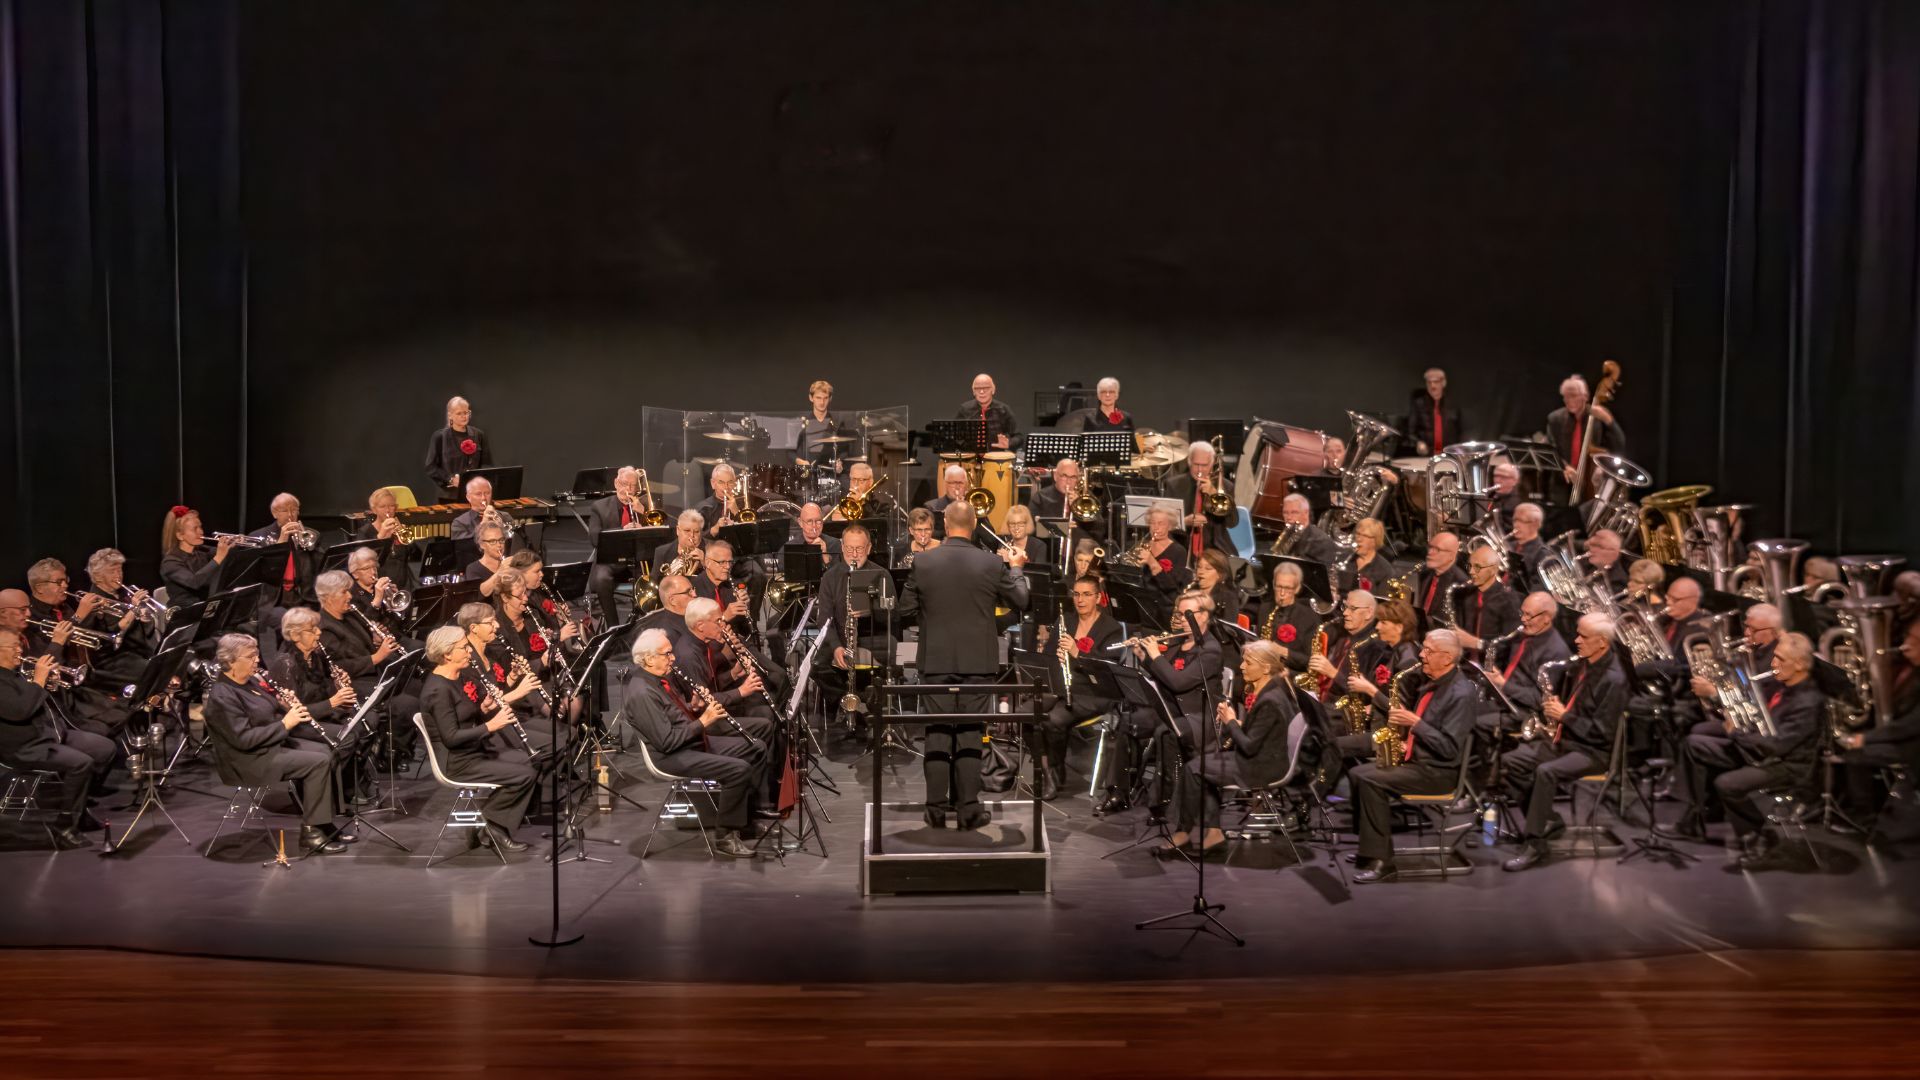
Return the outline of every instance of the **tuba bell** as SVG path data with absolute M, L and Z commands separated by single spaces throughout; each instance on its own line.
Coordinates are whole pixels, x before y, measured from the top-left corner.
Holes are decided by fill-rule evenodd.
M 1877 726 L 1884 726 L 1892 719 L 1898 650 L 1892 643 L 1897 600 L 1890 596 L 1856 597 L 1848 596 L 1834 604 L 1840 623 L 1824 632 L 1816 649 L 1825 659 L 1841 667 L 1853 682 L 1857 697 L 1866 704 L 1865 717 Z
M 1665 565 L 1681 564 L 1685 558 L 1684 543 L 1701 499 L 1713 492 L 1712 486 L 1695 484 L 1670 488 L 1647 495 L 1640 502 L 1639 529 L 1644 557 Z
M 1716 591 L 1735 592 L 1731 576 L 1742 561 L 1741 547 L 1742 531 L 1747 513 L 1752 509 L 1751 504 L 1726 504 L 1710 507 L 1696 507 L 1692 513 L 1692 527 L 1685 535 L 1686 563 L 1690 568 L 1710 574 Z
M 1796 539 L 1763 539 L 1754 542 L 1749 550 L 1760 558 L 1758 563 L 1739 566 L 1730 574 L 1729 583 L 1737 592 L 1749 579 L 1758 584 L 1766 600 L 1781 609 L 1783 624 L 1791 620 L 1786 598 L 1798 582 L 1798 564 L 1810 546 L 1807 541 Z
M 1898 555 L 1851 555 L 1841 557 L 1837 560 L 1842 579 L 1853 597 L 1863 599 L 1871 597 L 1892 595 L 1892 579 L 1906 564 L 1905 557 Z
M 1596 503 L 1586 522 L 1586 534 L 1590 535 L 1603 529 L 1609 529 L 1623 538 L 1632 535 L 1639 525 L 1640 513 L 1631 496 L 1631 491 L 1651 486 L 1651 476 L 1637 464 L 1619 455 L 1605 452 L 1595 452 L 1590 459 L 1600 479 L 1595 496 Z
M 1453 444 L 1429 458 L 1427 474 L 1428 496 L 1428 530 L 1430 535 L 1448 524 L 1472 524 L 1476 516 L 1470 513 L 1474 499 L 1483 498 L 1493 487 L 1492 474 L 1495 458 L 1507 452 L 1505 443 L 1486 441 L 1472 441 Z

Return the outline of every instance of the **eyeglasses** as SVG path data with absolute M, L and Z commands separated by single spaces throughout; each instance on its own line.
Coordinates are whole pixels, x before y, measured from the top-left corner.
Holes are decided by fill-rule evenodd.
M 708 565 L 721 566 L 730 566 L 736 561 L 730 558 L 726 559 L 721 559 L 712 557 L 708 557 L 704 560 Z

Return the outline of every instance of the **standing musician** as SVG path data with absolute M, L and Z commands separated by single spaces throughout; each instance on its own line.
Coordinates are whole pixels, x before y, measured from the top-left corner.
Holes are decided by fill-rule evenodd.
M 275 621 L 284 610 L 312 600 L 312 579 L 320 551 L 303 551 L 295 541 L 305 528 L 299 517 L 301 506 L 299 499 L 292 494 L 283 492 L 275 496 L 269 505 L 273 523 L 250 533 L 252 539 L 269 544 L 285 544 L 289 545 L 286 560 L 275 577 L 280 585 L 277 592 L 269 591 L 263 592 L 262 603 Z
M 353 533 L 353 540 L 381 540 L 394 538 L 395 542 L 385 563 L 380 567 L 379 574 L 401 583 L 409 582 L 407 547 L 398 542 L 397 535 L 403 523 L 398 514 L 398 499 L 388 486 L 374 489 L 368 499 L 369 515 Z
M 1756 688 L 1764 696 L 1775 733 L 1771 736 L 1736 727 L 1730 717 L 1722 722 L 1727 738 L 1724 744 L 1697 735 L 1688 738 L 1688 754 L 1703 773 L 1712 776 L 1712 786 L 1722 803 L 1741 854 L 1736 863 L 1742 871 L 1777 868 L 1772 856 L 1780 841 L 1753 800 L 1755 796 L 1804 784 L 1814 774 L 1826 700 L 1812 678 L 1814 653 L 1811 641 L 1801 633 L 1782 634 L 1771 658 L 1773 685 Z
M 1570 491 L 1584 448 L 1590 454 L 1604 449 L 1617 454 L 1624 453 L 1627 439 L 1608 408 L 1601 405 L 1589 405 L 1589 387 L 1583 376 L 1573 375 L 1564 380 L 1559 388 L 1564 407 L 1551 411 L 1546 423 L 1548 437 L 1554 448 L 1562 456 L 1564 481 Z M 1590 449 L 1584 445 L 1589 412 L 1595 422 Z M 1590 465 L 1582 486 L 1591 490 L 1593 473 Z M 1585 496 L 1584 492 L 1567 498 L 1566 505 L 1575 505 Z
M 514 572 L 507 565 L 507 542 L 501 525 L 489 522 L 480 525 L 476 534 L 478 558 L 466 567 L 464 580 L 480 582 L 480 594 L 491 599 L 504 579 Z
M 1365 518 L 1358 522 L 1353 531 L 1354 551 L 1352 580 L 1344 583 L 1348 588 L 1356 588 L 1370 592 L 1384 588 L 1386 583 L 1396 575 L 1398 569 L 1380 552 L 1386 541 L 1385 526 L 1375 518 Z
M 1584 560 L 1589 574 L 1600 572 L 1606 587 L 1613 596 L 1626 590 L 1629 584 L 1628 563 L 1622 558 L 1623 546 L 1621 537 L 1611 529 L 1602 528 L 1594 532 L 1585 542 L 1585 553 Z
M 755 799 L 764 781 L 767 759 L 722 721 L 727 712 L 717 701 L 701 706 L 688 700 L 674 685 L 675 645 L 662 629 L 642 630 L 633 646 L 632 659 L 640 671 L 631 676 L 620 717 L 631 736 L 643 742 L 658 767 L 672 774 L 716 782 L 718 790 L 692 800 L 703 826 L 720 829 L 720 836 L 710 844 L 713 851 L 728 858 L 753 858 L 754 849 L 742 841 L 742 833 L 750 830 Z
M 524 529 L 507 511 L 493 504 L 491 481 L 484 476 L 471 478 L 465 486 L 465 496 L 469 508 L 454 519 L 450 527 L 451 538 L 458 544 L 462 541 L 474 539 L 482 527 L 490 524 L 500 527 L 504 533 L 519 528 L 514 538 L 517 543 L 524 544 Z
M 280 634 L 287 647 L 280 652 L 271 667 L 271 680 L 276 687 L 292 693 L 310 715 L 313 727 L 324 731 L 331 742 L 339 742 L 345 720 L 350 719 L 358 700 L 349 673 L 333 664 L 324 645 L 319 613 L 307 607 L 292 608 L 281 617 Z M 370 777 L 364 772 L 353 769 L 354 775 L 344 782 L 358 797 L 370 799 L 374 794 Z M 349 756 L 336 759 L 336 768 L 356 760 Z
M 1415 576 L 1412 601 L 1423 627 L 1437 625 L 1454 586 L 1466 583 L 1468 578 L 1458 565 L 1460 542 L 1457 535 L 1447 530 L 1434 534 L 1427 544 L 1424 564 Z
M 210 549 L 204 546 L 205 535 L 200 517 L 197 512 L 185 506 L 175 505 L 163 519 L 159 571 L 171 605 L 178 607 L 205 601 L 211 594 L 221 568 L 232 547 L 232 539 L 221 539 Z
M 1540 533 L 1544 522 L 1544 512 L 1538 504 L 1524 501 L 1516 506 L 1509 524 L 1509 536 L 1508 583 L 1518 591 L 1527 591 L 1545 586 L 1539 576 L 1538 567 L 1547 550 Z
M 1223 658 L 1219 643 L 1209 632 L 1212 602 L 1204 592 L 1188 591 L 1177 599 L 1171 632 L 1185 635 L 1173 643 L 1147 639 L 1133 641 L 1133 653 L 1170 700 L 1175 713 L 1172 727 L 1162 727 L 1148 709 L 1130 713 L 1136 738 L 1151 737 L 1155 742 L 1158 765 L 1156 786 L 1149 803 L 1155 814 L 1172 798 L 1172 785 L 1182 770 L 1184 747 L 1195 746 L 1204 735 L 1211 704 L 1220 692 Z M 1132 740 L 1128 740 L 1127 792 L 1134 788 L 1143 763 L 1133 752 Z M 1103 814 L 1127 808 L 1124 792 L 1115 792 L 1100 809 Z
M 117 751 L 112 739 L 70 727 L 61 734 L 46 686 L 55 661 L 43 655 L 24 668 L 25 637 L 12 626 L 0 626 L 0 762 L 17 771 L 40 769 L 58 774 L 63 793 L 58 808 L 63 823 L 53 831 L 56 846 L 69 850 L 87 845 L 80 832 L 101 827 L 85 809 L 90 787 L 104 780 Z
M 1428 369 L 1423 374 L 1423 388 L 1413 392 L 1409 401 L 1407 435 L 1413 441 L 1416 453 L 1423 455 L 1439 454 L 1449 445 L 1466 441 L 1460 410 L 1446 398 L 1447 377 L 1444 371 L 1436 367 Z
M 825 380 L 815 380 L 808 388 L 809 412 L 804 418 L 797 440 L 796 464 L 824 469 L 828 468 L 837 473 L 843 468 L 840 451 L 841 443 L 829 443 L 822 440 L 839 434 L 840 424 L 829 410 L 833 393 L 833 386 Z
M 1354 882 L 1365 884 L 1392 880 L 1398 875 L 1393 861 L 1390 794 L 1444 794 L 1453 790 L 1459 773 L 1471 750 L 1477 689 L 1458 669 L 1462 650 L 1454 633 L 1446 629 L 1429 631 L 1420 650 L 1422 680 L 1409 676 L 1406 687 L 1417 694 L 1410 709 L 1405 702 L 1390 711 L 1386 720 L 1394 728 L 1405 729 L 1402 763 L 1388 768 L 1371 761 L 1354 767 L 1349 774 L 1357 807 L 1359 841 Z
M 640 494 L 640 469 L 625 465 L 617 471 L 614 480 L 615 493 L 590 503 L 588 518 L 588 543 L 597 550 L 600 537 L 605 531 L 646 528 L 644 501 Z M 596 559 L 589 573 L 587 590 L 595 599 L 600 618 L 607 624 L 618 623 L 618 614 L 616 585 L 634 579 L 640 568 L 614 565 Z
M 1134 431 L 1135 425 L 1133 416 L 1117 406 L 1122 385 L 1115 377 L 1103 377 L 1096 384 L 1096 397 L 1098 405 L 1085 419 L 1082 430 L 1091 432 L 1110 431 Z
M 1262 624 L 1260 638 L 1277 642 L 1286 654 L 1286 666 L 1290 674 L 1308 671 L 1309 656 L 1322 619 L 1302 594 L 1303 575 L 1299 565 L 1283 562 L 1275 566 L 1272 577 L 1272 603 Z
M 963 501 L 948 506 L 943 515 L 945 538 L 939 547 L 916 556 L 896 607 L 899 615 L 920 617 L 919 667 L 923 682 L 935 685 L 991 684 L 1000 666 L 995 610 L 998 605 L 1020 610 L 1026 607 L 1030 591 L 1018 555 L 1008 564 L 971 543 L 977 520 L 973 509 Z M 967 722 L 927 725 L 923 765 L 926 787 L 926 820 L 931 827 L 944 828 L 947 814 L 956 814 L 959 828 L 975 829 L 991 820 L 980 802 L 983 723 Z M 949 697 L 931 696 L 925 703 L 928 712 L 988 712 L 989 695 L 963 692 Z
M 1527 806 L 1523 850 L 1503 864 L 1504 871 L 1524 871 L 1544 861 L 1549 853 L 1548 838 L 1565 828 L 1553 807 L 1559 788 L 1577 778 L 1606 771 L 1628 698 L 1628 681 L 1612 647 L 1616 628 L 1612 617 L 1594 612 L 1580 618 L 1574 646 L 1578 659 L 1561 672 L 1555 692 L 1542 703 L 1541 712 L 1553 734 L 1524 743 L 1505 755 L 1502 763 L 1509 792 Z
M 1454 627 L 1457 639 L 1469 653 L 1478 656 L 1486 640 L 1500 637 L 1519 625 L 1521 597 L 1501 581 L 1502 555 L 1488 544 L 1476 544 L 1469 556 L 1469 578 L 1471 587 L 1456 593 L 1454 603 Z
M 1070 685 L 1067 697 L 1049 695 L 1041 702 L 1048 718 L 1037 733 L 1042 767 L 1041 787 L 1037 797 L 1047 801 L 1067 788 L 1067 755 L 1070 732 L 1076 725 L 1111 710 L 1116 703 L 1081 684 L 1078 688 Z M 1095 579 L 1084 577 L 1074 580 L 1070 595 L 1072 610 L 1067 619 L 1069 658 L 1089 656 L 1099 659 L 1109 659 L 1108 647 L 1121 641 L 1125 634 L 1119 623 L 1103 611 L 1099 603 L 1100 583 Z M 1054 626 L 1038 626 L 1039 650 L 1053 656 L 1060 646 L 1052 638 Z
M 1284 778 L 1289 767 L 1288 729 L 1300 711 L 1278 647 L 1270 641 L 1250 642 L 1239 663 L 1245 690 L 1240 701 L 1220 701 L 1214 711 L 1225 745 L 1189 759 L 1175 777 L 1176 830 L 1154 855 L 1170 859 L 1191 842 L 1195 828 L 1205 828 L 1197 853 L 1204 857 L 1227 844 L 1221 825 L 1222 790 L 1226 785 L 1257 790 Z M 1212 725 L 1202 725 L 1195 737 L 1207 738 Z
M 462 477 L 471 469 L 488 467 L 492 462 L 488 441 L 483 431 L 470 423 L 472 408 L 465 398 L 455 396 L 448 401 L 446 411 L 447 425 L 432 435 L 427 451 L 425 471 L 437 488 L 440 502 L 457 502 L 462 485 Z
M 1296 492 L 1287 494 L 1282 501 L 1282 519 L 1285 526 L 1299 529 L 1297 539 L 1293 541 L 1289 553 L 1297 557 L 1331 566 L 1338 557 L 1337 545 L 1327 533 L 1312 521 L 1312 505 L 1306 495 Z
M 1181 500 L 1185 513 L 1180 523 L 1185 531 L 1185 550 L 1190 557 L 1211 547 L 1230 556 L 1237 554 L 1229 531 L 1235 520 L 1234 514 L 1214 516 L 1207 512 L 1207 496 L 1214 491 L 1212 476 L 1215 460 L 1214 448 L 1208 442 L 1194 442 L 1189 447 L 1186 470 L 1180 471 L 1170 470 L 1162 479 L 1161 492 L 1165 497 Z
M 1034 535 L 1034 515 L 1029 507 L 1016 504 L 1007 509 L 1004 538 L 1011 547 L 998 549 L 1003 560 L 1010 558 L 1013 550 L 1018 550 L 1023 556 L 1024 562 L 1046 564 L 1053 562 L 1047 544 Z
M 848 497 L 865 497 L 865 509 L 864 518 L 869 519 L 890 516 L 894 500 L 884 491 L 875 489 L 875 478 L 871 464 L 861 461 L 848 465 Z M 846 520 L 837 506 L 827 519 L 837 521 Z
M 915 507 L 907 514 L 907 535 L 893 540 L 891 565 L 898 568 L 909 568 L 916 556 L 939 546 L 939 541 L 935 538 L 936 520 L 934 513 L 924 507 Z
M 255 785 L 296 781 L 302 815 L 301 844 L 313 852 L 329 854 L 345 850 L 345 838 L 331 822 L 336 812 L 333 790 L 334 761 L 329 751 L 297 740 L 292 732 L 313 719 L 304 704 L 286 708 L 257 677 L 260 655 L 256 640 L 245 634 L 224 634 L 219 640 L 214 658 L 222 676 L 207 693 L 203 708 L 206 730 L 221 761 L 244 783 Z
M 961 406 L 956 414 L 956 419 L 977 421 L 984 435 L 982 440 L 990 449 L 1011 450 L 1011 442 L 1019 433 L 1011 409 L 994 399 L 996 387 L 992 377 L 983 373 L 975 376 L 971 387 L 974 400 Z
M 511 831 L 521 824 L 536 792 L 537 774 L 526 762 L 500 759 L 490 744 L 492 737 L 516 721 L 511 706 L 502 709 L 471 675 L 475 651 L 465 631 L 457 626 L 443 626 L 429 633 L 424 652 L 431 670 L 422 687 L 420 708 L 445 775 L 454 781 L 469 780 L 499 785 L 480 806 L 488 826 L 474 831 L 471 843 L 508 852 L 526 851 L 529 845 L 512 839 Z
M 967 470 L 961 465 L 956 463 L 946 465 L 942 471 L 942 485 L 940 494 L 923 505 L 928 512 L 936 517 L 944 513 L 947 507 L 956 503 L 965 504 L 969 481 Z
M 657 580 L 673 572 L 689 577 L 698 572 L 703 555 L 703 540 L 705 520 L 699 511 L 690 509 L 681 512 L 676 519 L 674 539 L 656 547 L 653 554 L 653 572 Z
M 1537 672 L 1542 664 L 1570 659 L 1572 655 L 1566 642 L 1554 626 L 1559 607 L 1551 593 L 1540 591 L 1529 594 L 1521 601 L 1519 619 L 1520 634 L 1485 659 L 1484 675 L 1519 710 L 1527 712 L 1539 711 L 1543 705 L 1537 682 Z M 1479 727 L 1483 733 L 1491 734 L 1504 717 L 1502 713 L 1491 711 L 1481 714 Z
M 824 515 L 818 503 L 808 502 L 801 506 L 795 521 L 794 534 L 789 538 L 787 547 L 812 547 L 817 550 L 824 564 L 831 564 L 840 553 L 841 541 L 835 537 L 824 535 Z

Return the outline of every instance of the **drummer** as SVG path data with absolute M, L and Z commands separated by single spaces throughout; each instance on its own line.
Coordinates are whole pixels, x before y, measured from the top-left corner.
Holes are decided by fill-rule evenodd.
M 962 405 L 957 412 L 956 419 L 977 421 L 981 425 L 988 448 L 1005 451 L 1012 449 L 1012 440 L 1018 436 L 1017 425 L 1011 409 L 995 399 L 996 385 L 990 375 L 983 373 L 976 376 L 972 384 L 973 401 Z
M 838 421 L 829 411 L 834 388 L 826 380 L 815 380 L 807 390 L 811 408 L 803 421 L 797 442 L 795 464 L 840 473 L 845 467 L 844 455 L 851 439 L 842 435 Z

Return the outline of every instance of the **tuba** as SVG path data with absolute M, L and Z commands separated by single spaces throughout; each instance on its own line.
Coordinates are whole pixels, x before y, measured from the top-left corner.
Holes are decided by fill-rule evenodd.
M 1752 509 L 1750 504 L 1726 504 L 1710 507 L 1696 507 L 1692 512 L 1693 527 L 1685 535 L 1685 560 L 1688 567 L 1711 574 L 1716 591 L 1733 592 L 1732 575 L 1742 561 L 1741 534 L 1746 514 Z
M 1852 716 L 1848 727 L 1884 726 L 1892 719 L 1896 649 L 1892 644 L 1897 599 L 1888 596 L 1850 597 L 1835 602 L 1840 622 L 1822 635 L 1817 647 L 1820 655 L 1845 670 L 1864 709 L 1846 709 Z
M 1377 517 L 1393 485 L 1384 478 L 1381 466 L 1367 463 L 1371 454 L 1393 440 L 1403 438 L 1402 434 L 1371 415 L 1349 410 L 1347 414 L 1353 428 L 1347 465 L 1341 476 L 1341 504 L 1335 512 L 1334 524 L 1341 529 L 1350 529 L 1366 517 Z
M 1665 565 L 1681 564 L 1685 558 L 1685 544 L 1692 521 L 1697 517 L 1699 500 L 1712 493 L 1713 487 L 1706 485 L 1685 485 L 1649 494 L 1640 501 L 1639 529 L 1644 556 Z
M 1811 545 L 1806 541 L 1797 539 L 1766 539 L 1754 541 L 1749 550 L 1759 556 L 1759 563 L 1737 566 L 1729 576 L 1729 583 L 1735 591 L 1740 591 L 1749 583 L 1758 585 L 1766 601 L 1780 608 L 1785 622 L 1788 612 L 1786 598 L 1797 583 L 1799 562 Z
M 1475 499 L 1481 498 L 1493 488 L 1492 474 L 1495 458 L 1507 452 L 1505 443 L 1486 441 L 1455 443 L 1429 458 L 1427 473 L 1428 497 L 1428 533 L 1440 531 L 1442 523 L 1469 522 L 1474 518 L 1469 512 Z
M 1870 597 L 1892 595 L 1892 579 L 1906 564 L 1906 558 L 1898 555 L 1854 555 L 1841 557 L 1837 560 L 1842 579 L 1853 597 L 1864 599 Z
M 1609 529 L 1623 538 L 1633 535 L 1639 525 L 1641 512 L 1631 498 L 1631 491 L 1651 486 L 1651 476 L 1637 464 L 1619 455 L 1601 451 L 1592 454 L 1591 460 L 1599 481 L 1595 496 L 1596 504 L 1586 520 L 1586 533 L 1590 535 L 1602 529 Z

